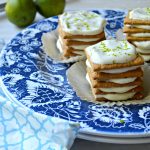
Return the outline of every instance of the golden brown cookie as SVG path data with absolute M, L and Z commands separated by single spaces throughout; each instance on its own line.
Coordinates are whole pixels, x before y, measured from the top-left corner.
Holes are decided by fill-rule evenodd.
M 135 33 L 150 33 L 150 30 L 140 28 L 130 27 L 124 26 L 123 29 L 124 34 L 125 33 L 130 33 L 128 34 Z
M 126 37 L 128 41 L 150 41 L 150 37 L 138 37 L 132 36 L 128 34 L 127 35 Z
M 103 40 L 105 40 L 105 36 L 103 31 L 101 35 L 100 35 L 99 39 L 97 39 L 94 41 L 84 42 L 86 41 L 78 41 L 74 39 L 67 39 L 61 38 L 62 41 L 64 45 L 68 46 L 77 45 L 92 45 L 97 43 Z M 88 38 L 87 37 L 87 39 L 88 39 Z
M 140 20 L 134 19 L 130 19 L 129 16 L 126 16 L 125 20 L 124 18 L 124 24 L 138 25 L 150 25 L 150 20 Z
M 110 82 L 102 81 L 98 80 L 94 80 L 91 75 L 91 74 L 88 73 L 90 79 L 91 85 L 91 87 L 96 88 L 104 88 L 119 87 L 124 87 L 137 85 L 138 86 L 142 84 L 143 82 L 141 78 L 137 78 L 135 81 L 128 83 L 122 84 Z
M 102 31 L 101 33 L 94 35 L 73 35 L 62 30 L 61 26 L 59 24 L 58 31 L 59 35 L 64 39 L 68 39 L 81 38 L 100 38 L 103 33 Z
M 117 92 L 104 92 L 102 91 L 98 88 L 92 88 L 92 90 L 95 95 L 100 94 L 113 94 Z M 142 86 L 138 86 L 124 93 L 135 92 L 142 92 L 143 91 L 143 87 Z
M 124 68 L 128 67 L 135 66 L 143 65 L 144 63 L 144 61 L 142 57 L 141 56 L 137 56 L 137 58 L 136 59 L 131 61 L 127 63 L 124 63 L 120 64 L 122 63 L 118 64 L 94 64 L 90 59 L 90 57 L 86 52 L 85 50 L 86 55 L 89 62 L 91 66 L 93 71 L 99 71 L 104 70 L 115 69 Z
M 136 77 L 142 77 L 143 75 L 143 71 L 140 67 L 134 70 L 129 71 L 122 73 L 113 74 L 101 72 L 96 72 L 92 70 L 89 68 L 87 68 L 87 71 L 90 75 L 91 73 L 91 75 L 94 80 L 98 80 L 96 79 L 100 80 L 115 79 L 123 78 Z

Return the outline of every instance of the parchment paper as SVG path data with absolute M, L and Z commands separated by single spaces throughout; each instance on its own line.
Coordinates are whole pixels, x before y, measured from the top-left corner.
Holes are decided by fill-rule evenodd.
M 94 100 L 94 95 L 93 97 L 92 92 L 89 84 L 87 80 L 86 79 L 86 66 L 84 61 L 80 61 L 82 62 L 78 62 L 73 65 L 68 69 L 67 74 L 68 80 L 71 85 L 76 92 L 77 95 L 83 100 L 91 101 L 97 103 L 106 103 L 106 102 L 102 102 L 98 102 Z M 150 67 L 146 64 L 143 66 L 144 70 L 144 92 L 145 98 L 141 100 L 120 101 L 112 102 L 107 102 L 108 103 L 107 104 L 111 105 L 118 104 L 118 105 L 125 104 L 127 105 L 132 104 L 150 103 Z

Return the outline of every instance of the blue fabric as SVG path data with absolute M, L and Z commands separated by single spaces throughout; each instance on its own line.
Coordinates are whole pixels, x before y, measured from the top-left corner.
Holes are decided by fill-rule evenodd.
M 20 105 L 14 101 L 10 100 L 6 97 L 2 91 L 1 87 L 0 90 L 0 150 L 32 150 L 66 150 L 70 148 L 73 142 L 79 128 L 79 124 L 70 124 L 66 121 L 56 118 L 37 113 L 21 105 Z

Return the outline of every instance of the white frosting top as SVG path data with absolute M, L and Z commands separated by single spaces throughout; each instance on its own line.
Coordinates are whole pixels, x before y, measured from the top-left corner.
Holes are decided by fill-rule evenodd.
M 93 12 L 87 11 L 75 11 L 71 12 L 66 12 L 61 15 L 59 17 L 62 28 L 64 32 L 70 33 L 74 35 L 93 35 L 98 34 L 102 32 L 105 25 L 105 19 L 100 15 Z
M 118 41 L 113 39 L 114 40 L 105 40 L 94 45 L 90 46 L 86 48 L 86 51 L 90 57 L 91 61 L 96 64 L 111 64 L 122 63 L 126 63 L 135 59 L 137 56 L 136 50 L 134 46 L 127 41 L 123 40 L 122 41 Z
M 138 48 L 145 49 L 150 49 L 150 41 L 137 41 L 133 42 Z
M 129 18 L 132 19 L 145 20 L 150 20 L 150 8 L 139 8 L 135 9 L 129 12 Z

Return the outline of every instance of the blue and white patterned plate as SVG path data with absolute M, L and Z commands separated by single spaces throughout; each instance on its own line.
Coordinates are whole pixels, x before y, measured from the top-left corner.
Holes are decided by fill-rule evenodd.
M 7 94 L 21 103 L 37 112 L 45 114 L 51 116 L 59 117 L 71 121 L 80 122 L 82 127 L 81 132 L 100 135 L 115 136 L 135 136 L 133 137 L 142 136 L 149 136 L 150 130 L 150 104 L 143 104 L 117 105 L 103 105 L 85 101 L 81 100 L 69 84 L 66 77 L 66 71 L 72 64 L 60 64 L 54 60 L 46 56 L 42 49 L 41 37 L 43 33 L 52 31 L 52 30 L 56 29 L 58 22 L 58 17 L 53 17 L 48 19 L 43 20 L 27 28 L 20 33 L 11 40 L 5 47 L 2 51 L 0 57 L 0 70 L 1 80 L 3 83 L 3 88 L 7 90 Z M 107 23 L 106 28 L 107 37 L 115 37 L 115 33 L 118 29 L 123 27 L 123 19 L 126 14 L 126 12 L 122 10 L 102 10 L 94 12 L 100 13 L 107 19 Z

